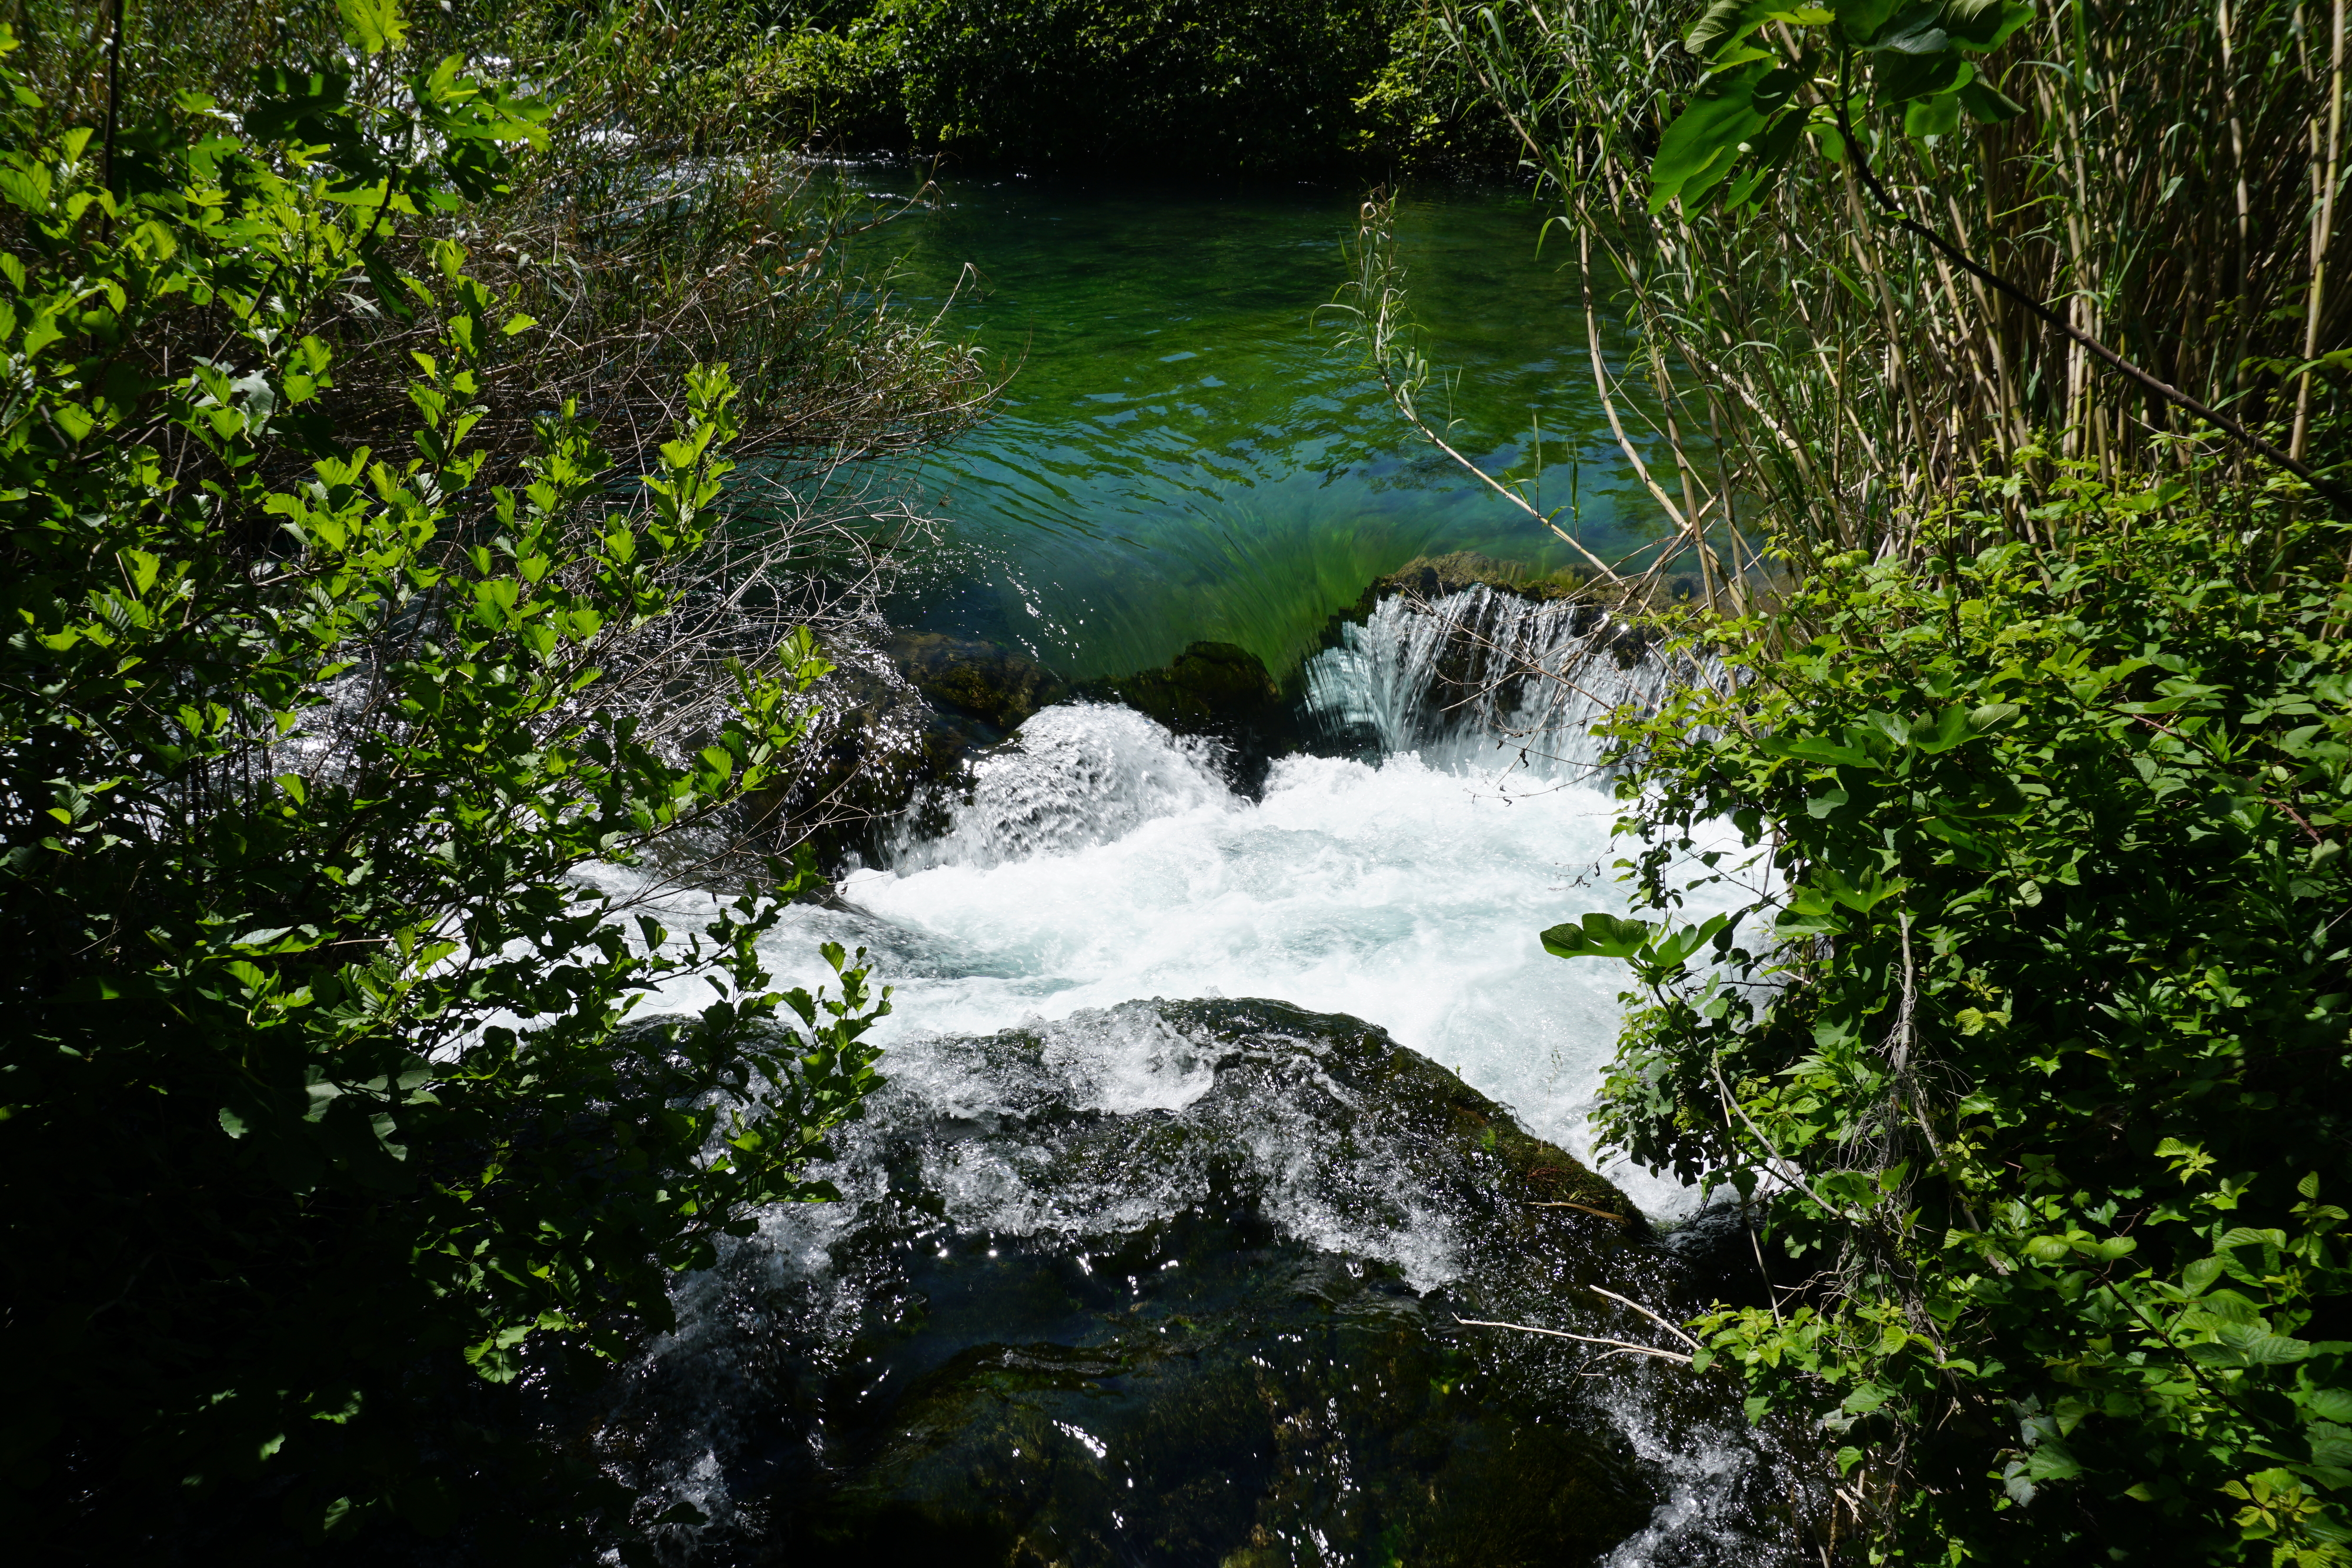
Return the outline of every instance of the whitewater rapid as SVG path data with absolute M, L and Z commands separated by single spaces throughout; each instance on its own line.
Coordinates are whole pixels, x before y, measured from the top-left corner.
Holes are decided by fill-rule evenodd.
M 1394 747 L 1370 760 L 1298 755 L 1276 761 L 1256 800 L 1230 789 L 1212 743 L 1179 738 L 1133 709 L 1081 703 L 1045 709 L 1023 726 L 1013 744 L 983 760 L 943 836 L 899 842 L 888 862 L 842 879 L 838 907 L 795 906 L 761 946 L 779 979 L 814 985 L 820 941 L 866 947 L 878 977 L 894 988 L 893 1014 L 872 1037 L 896 1051 L 927 1038 L 976 1036 L 1139 999 L 1262 997 L 1369 1020 L 1511 1108 L 1528 1129 L 1595 1165 L 1655 1218 L 1688 1212 L 1696 1194 L 1623 1163 L 1595 1159 L 1587 1119 L 1614 1043 L 1627 970 L 1619 961 L 1554 958 L 1540 947 L 1540 930 L 1594 910 L 1628 913 L 1611 832 L 1622 805 L 1590 765 L 1589 700 L 1540 724 L 1538 744 L 1498 737 L 1494 711 L 1416 722 L 1435 645 L 1426 622 L 1391 603 L 1307 670 L 1311 702 Z M 1519 609 L 1523 634 L 1560 638 L 1569 612 Z M 1725 888 L 1694 899 L 1685 916 L 1697 919 L 1732 901 Z M 1500 600 L 1481 593 L 1456 607 L 1491 614 Z M 1655 681 L 1638 668 L 1619 684 Z
M 825 1169 L 842 1203 L 780 1206 L 676 1292 L 680 1322 L 637 1362 L 630 1384 L 665 1397 L 617 1421 L 640 1477 L 722 1522 L 760 1489 L 753 1464 L 775 1412 L 747 1395 L 780 1333 L 829 1378 L 842 1375 L 870 1315 L 952 1287 L 881 1246 L 913 1180 L 925 1197 L 918 1249 L 1030 1248 L 1042 1259 L 1221 1212 L 1215 1183 L 1239 1181 L 1273 1234 L 1345 1263 L 1387 1266 L 1417 1296 L 1476 1285 L 1483 1244 L 1472 1210 L 1412 1173 L 1408 1146 L 1341 1124 L 1387 1113 L 1311 1067 L 1297 1085 L 1216 1092 L 1226 1046 L 1202 1035 L 1197 1000 L 1258 998 L 1365 1020 L 1509 1108 L 1526 1129 L 1595 1166 L 1656 1221 L 1691 1216 L 1697 1193 L 1594 1153 L 1589 1118 L 1621 1025 L 1624 964 L 1546 955 L 1538 932 L 1597 909 L 1627 914 L 1618 800 L 1589 731 L 1601 706 L 1654 696 L 1662 673 L 1640 661 L 1579 671 L 1580 690 L 1507 688 L 1452 666 L 1444 623 L 1390 601 L 1307 669 L 1307 708 L 1357 754 L 1277 758 L 1255 796 L 1237 791 L 1216 742 L 1180 737 L 1129 707 L 1081 703 L 1046 708 L 977 764 L 967 789 L 911 817 L 946 831 L 898 836 L 882 861 L 841 878 L 832 900 L 790 906 L 760 946 L 777 985 L 820 985 L 823 941 L 862 949 L 894 1009 L 874 1031 L 889 1083 Z M 1609 1553 L 1612 1567 L 1777 1561 L 1778 1543 L 1751 1516 L 1769 1469 L 1739 1423 L 1691 1404 L 1672 1374 L 1638 1363 L 1563 1384 L 1562 1408 L 1589 1402 L 1656 1479 L 1653 1517 Z M 1481 593 L 1447 601 L 1457 622 L 1539 661 L 1572 643 L 1578 612 Z M 709 916 L 710 894 L 653 891 L 636 873 L 610 869 L 597 878 L 683 935 Z M 1097 1113 L 1118 1124 L 1107 1148 L 1173 1138 L 1164 1160 L 1088 1153 Z M 1730 884 L 1694 892 L 1682 915 L 1695 920 L 1752 895 Z M 682 978 L 644 1010 L 690 1011 L 709 998 L 700 981 Z M 1574 1313 L 1571 1291 L 1520 1310 Z M 1690 852 L 1732 847 L 1728 835 L 1699 835 Z
M 1531 1132 L 1587 1155 L 1584 1117 L 1616 1030 L 1620 966 L 1552 958 L 1537 940 L 1542 927 L 1591 908 L 1624 909 L 1608 866 L 1614 804 L 1596 789 L 1570 784 L 1508 795 L 1493 777 L 1434 770 L 1408 752 L 1375 766 L 1335 758 L 1292 758 L 1276 762 L 1258 803 L 1234 796 L 1139 715 L 1114 708 L 1060 708 L 1031 720 L 1065 750 L 1093 742 L 1153 757 L 1167 773 L 1192 770 L 1190 791 L 1165 790 L 1165 810 L 1113 836 L 984 864 L 958 860 L 909 871 L 864 871 L 843 883 L 845 901 L 929 940 L 932 973 L 898 976 L 897 1030 L 973 1035 L 1140 998 L 1265 997 L 1370 1020 L 1516 1111 Z M 1635 1199 L 1673 1202 L 1677 1195 L 1648 1189 Z

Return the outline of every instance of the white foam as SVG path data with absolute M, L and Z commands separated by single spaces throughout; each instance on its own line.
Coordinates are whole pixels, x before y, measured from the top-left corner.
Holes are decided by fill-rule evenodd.
M 1626 967 L 1614 960 L 1560 960 L 1541 950 L 1540 930 L 1592 911 L 1628 912 L 1611 831 L 1621 806 L 1583 761 L 1522 762 L 1516 743 L 1497 749 L 1485 713 L 1434 733 L 1422 717 L 1422 746 L 1370 763 L 1301 756 L 1276 762 L 1257 804 L 1229 792 L 1200 743 L 1181 741 L 1132 709 L 1081 704 L 1045 709 L 1021 728 L 1018 746 L 989 758 L 944 837 L 903 848 L 896 867 L 853 873 L 840 889 L 860 915 L 804 906 L 792 910 L 761 946 L 777 975 L 813 984 L 814 946 L 825 937 L 873 948 L 877 977 L 896 987 L 896 1012 L 874 1038 L 898 1046 L 922 1036 L 971 1037 L 1147 998 L 1263 997 L 1371 1021 L 1511 1108 L 1528 1130 L 1591 1160 L 1587 1118 L 1616 1040 Z M 1429 616 L 1408 616 L 1392 602 L 1311 669 L 1326 703 L 1370 707 L 1375 695 L 1430 681 Z M 1207 1077 L 1163 1040 L 1089 1039 L 1068 1064 L 1104 1109 L 1177 1108 L 1204 1089 Z M 1536 610 L 1479 591 L 1440 603 L 1534 658 L 1575 641 L 1577 621 L 1559 606 Z M 1654 1217 L 1688 1212 L 1696 1193 L 1618 1161 L 1603 1169 Z M 1657 671 L 1618 672 L 1628 696 L 1655 687 Z M 1695 895 L 1683 917 L 1702 918 L 1731 899 Z M 1411 739 L 1405 718 L 1392 715 L 1384 730 Z M 1566 716 L 1580 735 L 1590 698 Z M 684 986 L 673 1005 L 701 1006 Z
M 1549 956 L 1537 937 L 1541 928 L 1596 909 L 1624 912 L 1623 892 L 1606 871 L 1615 802 L 1586 784 L 1503 795 L 1491 779 L 1431 769 L 1409 754 L 1375 767 L 1333 758 L 1289 758 L 1275 766 L 1261 805 L 1233 799 L 1173 800 L 1119 836 L 1020 858 L 854 873 L 841 891 L 880 921 L 845 930 L 840 915 L 795 909 L 763 945 L 778 970 L 806 979 L 814 942 L 826 934 L 877 946 L 879 976 L 896 986 L 895 1015 L 876 1036 L 886 1043 L 915 1034 L 978 1035 L 1144 997 L 1261 996 L 1372 1021 L 1514 1109 L 1530 1130 L 1587 1156 L 1586 1113 L 1616 1037 L 1622 965 Z M 1206 1085 L 1153 1041 L 1093 1042 L 1087 1074 L 1102 1108 L 1177 1107 Z M 1690 1200 L 1680 1186 L 1617 1170 L 1646 1209 L 1679 1209 Z M 1127 725 L 1135 716 L 1074 708 L 1064 725 Z

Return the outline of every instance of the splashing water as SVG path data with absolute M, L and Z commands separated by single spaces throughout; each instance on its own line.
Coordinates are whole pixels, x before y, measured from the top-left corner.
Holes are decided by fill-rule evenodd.
M 1481 585 L 1424 605 L 1398 595 L 1381 601 L 1364 623 L 1343 626 L 1341 643 L 1305 666 L 1308 706 L 1328 728 L 1366 739 L 1380 757 L 1412 753 L 1429 766 L 1472 773 L 1506 764 L 1516 751 L 1520 768 L 1548 780 L 1591 779 L 1600 771 L 1601 747 L 1591 728 L 1610 709 L 1627 703 L 1643 709 L 1655 705 L 1675 674 L 1661 659 L 1643 657 L 1627 626 L 1599 607 L 1570 601 L 1535 602 Z
M 1279 1246 L 1374 1261 L 1412 1293 L 1479 1289 L 1481 1202 L 1399 1182 L 1412 1145 L 1362 1148 L 1329 1123 L 1360 1096 L 1307 1073 L 1242 1093 L 1231 1047 L 1207 1039 L 1176 998 L 1263 998 L 1366 1020 L 1510 1108 L 1528 1131 L 1591 1160 L 1586 1116 L 1617 1031 L 1620 965 L 1549 957 L 1537 932 L 1588 910 L 1626 908 L 1610 865 L 1615 804 L 1596 777 L 1589 724 L 1601 706 L 1653 695 L 1664 677 L 1654 663 L 1585 660 L 1570 690 L 1512 672 L 1550 669 L 1608 630 L 1589 609 L 1528 603 L 1478 589 L 1418 611 L 1391 600 L 1307 667 L 1309 708 L 1334 732 L 1368 739 L 1378 761 L 1303 755 L 1276 760 L 1255 802 L 1226 789 L 1213 753 L 1124 708 L 1076 704 L 1042 712 L 984 763 L 945 831 L 843 882 L 843 907 L 795 906 L 766 941 L 777 974 L 813 982 L 807 957 L 822 938 L 864 946 L 896 992 L 894 1014 L 877 1032 L 893 1081 L 831 1174 L 845 1202 L 773 1215 L 720 1269 L 681 1290 L 681 1328 L 654 1348 L 638 1377 L 692 1389 L 692 1439 L 647 1471 L 718 1519 L 751 1490 L 740 1457 L 759 1440 L 698 1424 L 740 1401 L 733 1368 L 769 1356 L 742 1337 L 789 1300 L 835 1363 L 870 1343 L 877 1301 L 958 1298 L 939 1271 L 979 1242 L 1076 1281 L 1105 1239 L 1198 1225 L 1231 1200 L 1218 1184 L 1243 1180 Z M 1775 1561 L 1747 1517 L 1763 1462 L 1740 1433 L 1642 1391 L 1674 1375 L 1642 1368 L 1599 1385 L 1612 1441 L 1659 1479 L 1647 1526 L 1612 1535 L 1612 1565 Z M 1604 1172 L 1654 1218 L 1691 1213 L 1695 1193 L 1621 1166 Z M 917 1178 L 938 1227 L 885 1246 L 900 1186 Z M 914 1256 L 937 1234 L 919 1290 L 907 1263 L 875 1274 L 872 1256 Z M 1507 1310 L 1557 1311 L 1542 1295 Z M 1134 1158 L 1166 1138 L 1167 1160 Z M 1199 1138 L 1241 1152 L 1204 1156 Z M 1054 1326 L 1019 1331 L 1073 1343 Z

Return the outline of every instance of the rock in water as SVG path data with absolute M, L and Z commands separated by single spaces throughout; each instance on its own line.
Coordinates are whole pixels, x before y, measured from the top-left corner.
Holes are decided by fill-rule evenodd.
M 1238 644 L 1195 641 L 1168 664 L 1121 677 L 1095 680 L 1076 688 L 1076 695 L 1133 707 L 1179 736 L 1211 738 L 1224 747 L 1227 779 L 1241 793 L 1255 797 L 1261 791 L 1272 759 L 1299 749 L 1302 739 L 1294 714 L 1262 660 Z
M 681 1291 L 679 1329 L 652 1347 L 602 1423 L 602 1461 L 709 1522 L 667 1527 L 676 1562 L 986 1565 L 1591 1563 L 1649 1522 L 1666 1486 L 1626 1436 L 1623 1400 L 1665 1401 L 1681 1419 L 1716 1400 L 1678 1368 L 1593 1367 L 1597 1349 L 1458 1324 L 1455 1317 L 1507 1319 L 1654 1343 L 1664 1334 L 1583 1286 L 1659 1298 L 1667 1265 L 1623 1196 L 1446 1071 L 1360 1021 L 1265 1001 L 1139 1002 L 980 1039 L 932 1039 L 893 1048 L 889 1084 L 828 1168 L 842 1202 L 771 1211 L 755 1236 Z
M 903 677 L 936 705 L 979 720 L 1000 734 L 1011 732 L 1038 710 L 1062 698 L 1066 685 L 1035 660 L 994 643 L 934 632 L 901 632 L 893 635 L 887 647 Z

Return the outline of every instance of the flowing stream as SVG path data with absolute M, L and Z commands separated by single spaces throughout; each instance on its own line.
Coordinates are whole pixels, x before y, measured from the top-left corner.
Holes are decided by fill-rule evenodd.
M 921 249 L 975 250 L 998 280 L 978 324 L 991 329 L 1028 300 L 1029 364 L 1013 411 L 940 465 L 957 526 L 947 571 L 897 611 L 908 622 L 1023 646 L 1070 678 L 1146 666 L 1200 637 L 1242 643 L 1276 671 L 1313 745 L 1279 756 L 1245 793 L 1218 741 L 1180 737 L 1125 706 L 1071 700 L 1038 711 L 820 904 L 795 905 L 762 946 L 780 979 L 814 985 L 819 941 L 859 946 L 895 991 L 882 1090 L 824 1168 L 842 1201 L 779 1210 L 678 1292 L 679 1324 L 630 1369 L 593 1423 L 604 1463 L 681 1505 L 665 1546 L 677 1562 L 994 1564 L 1769 1564 L 1796 1561 L 1789 1471 L 1741 1418 L 1736 1385 L 1665 1360 L 1457 1322 L 1503 1320 L 1674 1350 L 1679 1342 L 1605 1291 L 1684 1316 L 1724 1287 L 1727 1218 L 1667 1180 L 1594 1162 L 1587 1117 L 1618 1027 L 1619 967 L 1547 957 L 1536 933 L 1590 909 L 1623 910 L 1610 831 L 1617 810 L 1588 728 L 1601 706 L 1654 695 L 1663 671 L 1631 650 L 1583 664 L 1575 689 L 1508 675 L 1607 635 L 1594 611 L 1473 589 L 1422 608 L 1391 598 L 1330 637 L 1309 634 L 1410 556 L 1478 544 L 1540 570 L 1559 564 L 1377 423 L 1360 379 L 1307 329 L 1349 212 L 1325 197 L 1139 199 L 996 186 L 950 210 Z M 1459 199 L 1425 219 L 1421 262 L 1444 276 L 1433 232 L 1513 246 L 1484 279 L 1456 253 L 1450 297 L 1473 299 L 1501 381 L 1550 384 L 1559 356 L 1501 319 L 1525 315 L 1532 224 L 1507 201 Z M 708 899 L 670 894 L 670 925 L 684 929 Z M 1639 544 L 1633 522 L 1597 518 L 1593 533 Z

